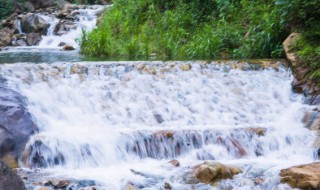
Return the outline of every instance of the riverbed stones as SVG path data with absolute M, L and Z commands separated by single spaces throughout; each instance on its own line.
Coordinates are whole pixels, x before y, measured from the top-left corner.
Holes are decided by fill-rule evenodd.
M 8 166 L 1 161 L 0 162 L 0 189 L 3 190 L 24 190 L 26 189 L 23 182 L 19 176 L 11 170 Z
M 202 183 L 209 184 L 217 182 L 221 180 L 222 179 L 232 179 L 233 176 L 238 174 L 242 172 L 243 171 L 239 168 L 235 166 L 227 165 L 222 164 L 222 163 L 210 161 L 206 161 L 203 163 L 195 166 L 192 170 L 191 175 L 195 177 L 197 179 Z
M 320 162 L 315 162 L 317 163 L 313 163 L 302 165 L 290 167 L 291 168 L 281 170 L 280 173 L 281 179 L 279 180 L 283 183 L 288 183 L 291 187 L 296 188 L 312 190 L 318 190 L 320 187 Z
M 38 15 L 34 13 L 28 13 L 22 18 L 21 23 L 22 31 L 26 33 L 35 33 L 46 34 L 48 29 L 50 25 L 46 20 L 42 18 Z

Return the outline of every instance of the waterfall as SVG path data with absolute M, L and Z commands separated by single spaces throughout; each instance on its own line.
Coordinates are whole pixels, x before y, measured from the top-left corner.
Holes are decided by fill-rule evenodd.
M 263 68 L 257 65 L 243 64 L 239 70 L 239 63 L 233 62 L 220 63 L 210 62 L 191 61 L 189 62 L 92 62 L 41 64 L 8 64 L 0 65 L 1 76 L 5 77 L 9 86 L 24 95 L 28 101 L 28 108 L 39 126 L 40 132 L 32 137 L 26 146 L 25 155 L 21 160 L 21 166 L 32 168 L 44 168 L 43 171 L 51 172 L 58 176 L 69 176 L 73 178 L 96 180 L 105 189 L 123 189 L 126 183 L 132 182 L 142 189 L 163 189 L 163 182 L 169 182 L 174 189 L 274 189 L 287 188 L 279 183 L 279 170 L 292 165 L 314 161 L 314 151 L 311 145 L 314 137 L 311 131 L 304 128 L 301 120 L 305 111 L 310 110 L 309 106 L 303 104 L 301 96 L 292 92 L 291 87 L 292 76 L 290 70 L 278 63 L 275 67 Z M 216 187 L 202 184 L 192 185 L 185 182 L 186 173 L 195 165 L 204 160 L 213 160 L 242 167 L 245 171 L 230 180 L 224 180 Z M 180 167 L 174 168 L 167 163 L 174 158 L 180 161 Z M 252 181 L 257 177 L 263 178 L 264 182 L 258 186 Z
M 74 14 L 75 20 L 73 24 L 74 26 L 68 30 L 65 34 L 61 35 L 58 35 L 54 34 L 55 27 L 58 25 L 59 21 L 60 20 L 52 16 L 41 15 L 42 19 L 43 18 L 50 23 L 50 26 L 48 30 L 47 35 L 43 36 L 42 35 L 42 40 L 39 45 L 38 47 L 41 48 L 59 48 L 59 43 L 64 43 L 72 46 L 76 48 L 79 46 L 77 40 L 79 40 L 82 34 L 82 30 L 89 31 L 93 29 L 96 25 L 97 19 L 97 14 L 103 10 L 104 6 L 95 5 L 93 6 L 89 6 L 88 8 L 84 8 L 73 10 L 70 15 Z

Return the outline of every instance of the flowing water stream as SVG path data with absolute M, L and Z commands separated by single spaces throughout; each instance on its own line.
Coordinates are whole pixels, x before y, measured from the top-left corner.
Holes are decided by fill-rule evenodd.
M 312 143 L 315 135 L 305 127 L 301 120 L 305 112 L 313 108 L 303 104 L 303 97 L 292 92 L 291 87 L 292 75 L 290 70 L 280 62 L 265 68 L 259 65 L 229 61 L 224 62 L 180 61 L 162 62 L 158 61 L 118 62 L 81 62 L 82 58 L 75 52 L 62 52 L 54 50 L 62 39 L 77 47 L 75 40 L 81 35 L 81 26 L 61 37 L 53 35 L 51 28 L 38 47 L 24 48 L 14 48 L 0 54 L 0 62 L 13 64 L 0 64 L 0 75 L 9 87 L 19 92 L 26 97 L 28 108 L 39 128 L 39 132 L 30 139 L 25 149 L 24 156 L 20 158 L 20 166 L 45 176 L 81 180 L 92 180 L 97 189 L 122 190 L 129 182 L 140 189 L 149 190 L 165 189 L 164 183 L 169 182 L 172 188 L 177 190 L 194 189 L 204 190 L 211 189 L 262 189 L 291 189 L 286 185 L 280 185 L 279 180 L 280 169 L 299 164 L 313 162 L 316 158 Z M 192 167 L 205 160 L 213 160 L 240 167 L 243 171 L 231 180 L 223 180 L 214 186 L 202 184 L 193 184 L 189 178 Z M 93 9 L 80 10 L 79 23 L 92 30 L 96 22 Z M 179 160 L 181 167 L 174 167 L 168 163 L 173 159 Z M 54 25 L 58 21 L 49 16 L 43 16 Z M 69 185 L 68 190 L 81 189 L 75 185 Z
M 1 76 L 5 76 L 9 86 L 27 97 L 29 108 L 41 131 L 31 138 L 26 148 L 26 157 L 21 159 L 21 166 L 34 168 L 39 167 L 53 175 L 98 181 L 99 187 L 106 189 L 123 189 L 126 183 L 131 182 L 144 189 L 163 189 L 163 182 L 169 182 L 174 189 L 212 189 L 211 186 L 202 184 L 192 185 L 188 184 L 187 176 L 193 166 L 207 160 L 215 160 L 222 163 L 240 166 L 245 171 L 231 180 L 222 181 L 216 189 L 276 189 L 287 188 L 287 185 L 279 185 L 279 169 L 294 165 L 314 161 L 314 151 L 311 144 L 314 137 L 310 130 L 304 128 L 301 121 L 304 111 L 310 108 L 302 103 L 302 98 L 291 91 L 292 74 L 286 67 L 263 69 L 256 65 L 245 64 L 245 69 L 232 69 L 236 62 L 214 63 L 194 62 L 91 62 L 40 64 L 22 63 L 1 65 Z M 174 168 L 167 162 L 177 158 L 180 162 L 180 167 Z M 255 128 L 265 129 L 264 135 L 258 135 L 251 130 Z M 186 64 L 191 66 L 191 70 L 185 72 L 179 68 Z M 253 182 L 257 178 L 261 178 L 265 181 L 258 185 Z

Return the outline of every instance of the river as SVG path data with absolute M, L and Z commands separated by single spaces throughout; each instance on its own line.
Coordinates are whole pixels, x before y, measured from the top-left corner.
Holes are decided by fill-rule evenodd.
M 271 66 L 264 67 L 260 64 L 250 64 L 244 61 L 98 61 L 87 61 L 91 59 L 79 55 L 78 50 L 67 52 L 62 51 L 54 45 L 56 40 L 61 40 L 56 36 L 48 35 L 39 47 L 23 48 L 11 48 L 0 53 L 0 73 L 10 88 L 17 91 L 26 97 L 28 108 L 39 128 L 39 132 L 30 139 L 25 149 L 25 156 L 20 159 L 19 166 L 27 171 L 40 173 L 43 177 L 37 180 L 45 180 L 49 177 L 92 181 L 92 185 L 99 189 L 122 190 L 129 182 L 139 189 L 148 190 L 165 189 L 164 182 L 169 183 L 172 188 L 177 190 L 194 189 L 204 190 L 211 189 L 290 189 L 288 185 L 280 184 L 279 170 L 290 166 L 312 162 L 317 158 L 312 143 L 315 136 L 311 131 L 305 128 L 302 119 L 305 113 L 313 108 L 303 103 L 303 97 L 292 92 L 291 85 L 293 77 L 289 68 L 280 61 L 273 61 Z M 203 163 L 204 160 L 211 160 L 240 167 L 244 171 L 231 179 L 223 180 L 213 186 L 200 183 L 192 184 L 187 180 L 193 166 Z M 174 159 L 179 161 L 180 167 L 174 167 L 168 162 Z M 67 189 L 81 189 L 79 185 L 70 184 Z M 34 183 L 26 183 L 29 189 L 37 189 Z M 67 36 L 76 36 L 74 32 Z M 263 130 L 257 134 L 255 130 Z

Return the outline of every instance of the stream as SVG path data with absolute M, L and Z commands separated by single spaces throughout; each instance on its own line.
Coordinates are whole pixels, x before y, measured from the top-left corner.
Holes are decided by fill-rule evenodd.
M 80 55 L 76 41 L 81 35 L 81 26 L 63 36 L 56 36 L 49 32 L 42 40 L 39 46 L 29 47 L 13 47 L 0 52 L 0 75 L 6 82 L 7 86 L 25 96 L 28 108 L 39 128 L 39 132 L 31 137 L 25 148 L 24 156 L 18 161 L 23 174 L 28 172 L 31 177 L 25 182 L 28 189 L 41 189 L 37 183 L 53 178 L 74 180 L 65 189 L 71 190 L 90 189 L 94 185 L 96 189 L 117 190 L 125 189 L 127 184 L 133 184 L 137 189 L 150 190 L 166 190 L 166 182 L 175 190 L 184 190 L 188 189 L 207 190 L 211 189 L 264 190 L 268 189 L 281 190 L 291 189 L 288 185 L 280 184 L 279 170 L 290 166 L 312 162 L 317 159 L 316 151 L 312 145 L 315 134 L 305 128 L 302 119 L 305 113 L 314 107 L 304 104 L 303 96 L 292 92 L 291 84 L 293 77 L 289 68 L 280 60 L 271 60 L 272 64 L 266 67 L 259 64 L 253 64 L 242 61 L 99 61 Z M 230 179 L 225 179 L 213 185 L 191 182 L 190 175 L 193 167 L 205 160 L 211 160 L 240 167 L 243 172 Z M 89 31 L 95 26 L 96 19 L 91 8 L 83 11 L 79 20 Z M 77 49 L 73 51 L 61 51 L 57 44 L 66 39 Z M 179 161 L 179 167 L 172 166 L 169 162 L 174 159 Z M 58 23 L 55 19 L 51 19 L 52 24 Z

